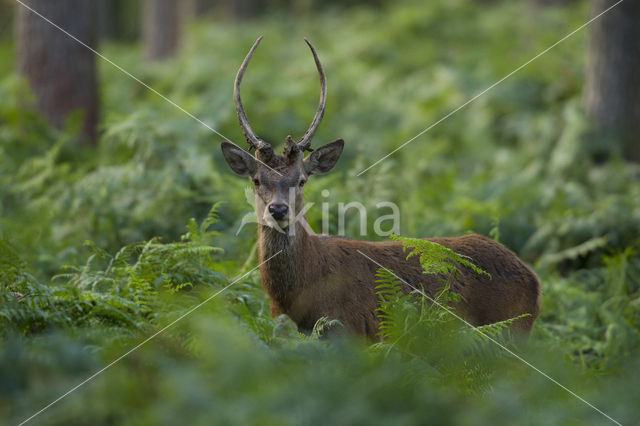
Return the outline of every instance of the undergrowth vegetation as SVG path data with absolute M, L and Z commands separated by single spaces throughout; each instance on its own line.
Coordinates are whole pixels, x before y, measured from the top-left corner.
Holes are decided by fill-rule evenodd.
M 497 239 L 530 263 L 541 278 L 544 295 L 542 311 L 528 342 L 512 341 L 504 329 L 508 322 L 471 329 L 445 309 L 457 297 L 444 286 L 435 303 L 416 292 L 406 294 L 390 271 L 378 271 L 382 342 L 372 344 L 340 335 L 340 323 L 324 318 L 310 336 L 302 335 L 287 317 L 272 318 L 255 266 L 255 224 L 236 231 L 251 208 L 244 193 L 248 183 L 229 172 L 220 155 L 218 137 L 106 63 L 100 63 L 103 127 L 97 148 L 78 147 L 79 119 L 72 115 L 61 132 L 37 115 L 26 83 L 10 73 L 0 83 L 0 421 L 17 424 L 150 336 L 156 336 L 33 420 L 39 424 L 333 424 L 607 424 L 608 419 L 523 362 L 522 358 L 623 424 L 636 422 L 640 315 L 640 168 L 615 157 L 605 164 L 592 165 L 581 103 L 586 33 L 580 32 L 362 176 L 354 175 L 586 21 L 586 1 L 563 8 L 528 9 L 523 2 L 391 2 L 381 11 L 365 7 L 319 13 L 295 20 L 275 13 L 245 26 L 206 20 L 189 29 L 180 57 L 160 65 L 142 64 L 137 47 L 106 43 L 100 51 L 241 146 L 232 98 L 232 82 L 239 64 L 257 35 L 266 34 L 243 83 L 243 97 L 254 131 L 275 144 L 306 129 L 317 104 L 317 77 L 302 37 L 313 40 L 327 72 L 330 90 L 327 114 L 313 144 L 317 146 L 341 136 L 346 142 L 344 155 L 332 175 L 313 179 L 306 188 L 307 202 L 329 203 L 331 234 L 338 233 L 337 203 L 357 200 L 367 206 L 370 218 L 380 214 L 375 203 L 392 200 L 401 208 L 401 235 L 421 237 L 481 233 Z M 403 239 L 409 255 L 419 256 L 426 273 L 454 274 L 456 262 L 474 262 L 422 241 Z M 356 215 L 347 221 L 346 235 L 361 238 Z M 311 228 L 322 229 L 320 207 L 309 210 Z

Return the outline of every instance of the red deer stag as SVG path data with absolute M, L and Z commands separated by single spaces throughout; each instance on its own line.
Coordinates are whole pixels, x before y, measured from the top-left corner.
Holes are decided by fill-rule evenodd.
M 310 126 L 299 142 L 294 142 L 289 135 L 286 139 L 283 154 L 275 154 L 271 145 L 257 136 L 250 126 L 241 101 L 240 85 L 247 66 L 261 38 L 254 44 L 241 65 L 235 80 L 234 99 L 240 124 L 251 149 L 255 149 L 255 157 L 234 144 L 223 141 L 222 152 L 232 170 L 242 176 L 249 176 L 255 187 L 256 214 L 259 219 L 258 234 L 259 259 L 261 263 L 275 255 L 272 259 L 260 266 L 262 284 L 270 298 L 272 315 L 287 314 L 298 326 L 301 331 L 310 331 L 321 316 L 340 320 L 349 331 L 375 339 L 379 328 L 379 322 L 375 312 L 378 300 L 375 291 L 375 272 L 379 267 L 372 259 L 388 268 L 411 285 L 422 285 L 428 295 L 433 296 L 442 285 L 440 276 L 424 275 L 416 256 L 408 260 L 400 242 L 373 242 L 311 234 L 305 220 L 303 206 L 304 186 L 311 175 L 328 173 L 334 166 L 343 151 L 344 141 L 340 139 L 312 150 L 311 140 L 319 126 L 325 110 L 327 91 L 325 74 L 314 47 L 305 39 L 313 55 L 321 83 L 320 104 Z M 527 313 L 531 315 L 515 321 L 512 328 L 529 332 L 540 310 L 540 285 L 535 273 L 513 253 L 499 243 L 479 235 L 467 235 L 462 237 L 429 239 L 471 259 L 475 264 L 489 273 L 490 277 L 461 268 L 460 274 L 453 278 L 451 289 L 463 296 L 454 309 L 473 325 L 482 325 L 512 318 Z M 304 151 L 312 151 L 305 159 Z

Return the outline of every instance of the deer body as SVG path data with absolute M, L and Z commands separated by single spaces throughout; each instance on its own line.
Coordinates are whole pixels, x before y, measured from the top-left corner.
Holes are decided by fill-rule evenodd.
M 222 142 L 222 152 L 227 162 L 237 174 L 250 177 L 255 186 L 256 214 L 258 218 L 258 246 L 262 284 L 270 298 L 272 315 L 286 314 L 304 331 L 310 331 L 321 316 L 340 320 L 349 331 L 375 339 L 380 324 L 376 315 L 378 300 L 375 290 L 375 271 L 382 265 L 413 286 L 423 288 L 428 296 L 433 296 L 442 285 L 442 277 L 424 274 L 416 256 L 407 260 L 401 242 L 374 242 L 318 235 L 311 233 L 304 217 L 304 186 L 310 175 L 326 173 L 331 170 L 341 155 L 344 142 L 340 139 L 320 147 L 314 151 L 310 147 L 311 140 L 322 118 L 326 101 L 326 81 L 323 70 L 314 48 L 309 42 L 320 76 L 322 90 L 320 104 L 312 123 L 300 142 L 295 143 L 289 135 L 286 140 L 283 154 L 275 154 L 270 144 L 257 137 L 250 126 L 241 102 L 240 85 L 244 71 L 261 38 L 254 44 L 239 70 L 235 84 L 234 97 L 240 123 L 250 147 L 256 150 L 255 157 L 232 143 Z M 471 259 L 478 266 L 489 273 L 490 277 L 478 274 L 461 265 L 458 276 L 449 277 L 452 290 L 463 296 L 454 308 L 471 324 L 481 325 L 509 319 L 524 314 L 531 315 L 515 322 L 512 328 L 528 332 L 539 314 L 541 294 L 538 278 L 516 255 L 495 241 L 479 235 L 469 235 L 461 237 L 429 239 Z M 304 150 L 313 151 L 305 159 Z
M 418 288 L 422 287 L 430 298 L 442 287 L 442 276 L 425 275 L 416 257 L 407 259 L 400 242 L 370 242 L 336 237 L 309 235 L 302 227 L 292 236 L 278 232 L 267 226 L 260 225 L 258 246 L 260 263 L 277 253 L 278 262 L 267 262 L 260 267 L 262 284 L 271 298 L 271 315 L 287 314 L 304 331 L 310 331 L 321 316 L 340 320 L 348 331 L 375 339 L 379 324 L 375 311 L 378 301 L 375 291 L 375 273 L 379 266 L 368 258 L 375 260 L 407 282 Z M 473 325 L 483 325 L 515 317 L 524 313 L 532 314 L 515 322 L 514 328 L 526 332 L 531 329 L 540 309 L 540 289 L 536 274 L 506 248 L 492 240 L 479 235 L 467 235 L 462 237 L 428 239 L 469 257 L 492 276 L 480 275 L 461 266 L 459 276 L 452 278 L 451 288 L 462 295 L 463 299 L 454 309 Z

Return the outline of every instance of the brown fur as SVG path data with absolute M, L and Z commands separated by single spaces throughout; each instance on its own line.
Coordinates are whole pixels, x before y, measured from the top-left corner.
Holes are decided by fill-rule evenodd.
M 271 315 L 287 314 L 304 331 L 311 330 L 318 319 L 323 316 L 340 320 L 349 331 L 375 339 L 379 324 L 375 311 L 378 301 L 375 291 L 375 273 L 379 266 L 362 255 L 358 250 L 394 272 L 401 278 L 416 287 L 422 286 L 430 297 L 442 286 L 440 277 L 424 274 L 416 257 L 407 260 L 400 242 L 371 242 L 335 237 L 308 235 L 300 225 L 294 236 L 280 233 L 267 226 L 259 225 L 259 257 L 262 262 L 282 250 L 278 256 L 260 267 L 263 286 L 271 298 Z M 462 267 L 460 275 L 452 280 L 452 289 L 464 297 L 455 309 L 473 325 L 481 325 L 503 320 L 527 313 L 532 315 L 517 321 L 513 328 L 526 332 L 531 329 L 540 309 L 540 286 L 535 273 L 505 247 L 479 234 L 453 238 L 433 238 L 429 240 L 447 247 L 460 254 L 471 257 L 472 261 L 490 274 L 490 278 Z

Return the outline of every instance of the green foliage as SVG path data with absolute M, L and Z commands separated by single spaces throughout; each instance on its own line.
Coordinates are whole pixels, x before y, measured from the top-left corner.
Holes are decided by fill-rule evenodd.
M 36 418 L 42 424 L 78 424 L 90 417 L 95 424 L 436 424 L 601 424 L 602 416 L 496 345 L 496 340 L 625 425 L 637 421 L 638 354 L 640 350 L 640 184 L 638 166 L 614 159 L 598 166 L 590 162 L 585 135 L 590 125 L 581 107 L 586 34 L 582 30 L 360 177 L 355 175 L 589 19 L 587 2 L 572 2 L 565 7 L 530 9 L 528 2 L 405 1 L 322 11 L 296 17 L 275 13 L 242 25 L 213 18 L 189 26 L 179 58 L 158 65 L 141 62 L 136 45 L 103 43 L 100 51 L 215 129 L 243 145 L 232 102 L 233 77 L 247 49 L 259 34 L 266 35 L 248 70 L 242 92 L 254 130 L 274 145 L 306 129 L 317 104 L 317 79 L 302 37 L 313 40 L 325 67 L 330 85 L 329 104 L 314 146 L 342 136 L 347 145 L 335 172 L 306 185 L 306 201 L 329 204 L 331 234 L 338 232 L 337 203 L 357 200 L 367 207 L 370 238 L 378 201 L 393 201 L 401 208 L 401 234 L 424 237 L 478 233 L 494 237 L 533 265 L 542 282 L 544 298 L 541 315 L 527 345 L 513 346 L 503 333 L 512 320 L 475 328 L 466 327 L 444 308 L 458 297 L 444 286 L 435 305 L 417 293 L 405 293 L 393 275 L 381 270 L 378 276 L 383 342 L 370 346 L 343 336 L 335 318 L 320 319 L 311 336 L 301 335 L 288 317 L 272 318 L 255 262 L 255 224 L 237 228 L 251 208 L 245 197 L 246 182 L 231 175 L 218 150 L 220 138 L 105 62 L 99 62 L 103 121 L 97 148 L 79 148 L 77 121 L 58 131 L 39 116 L 27 83 L 11 73 L 16 67 L 0 61 L 0 308 L 0 423 L 18 423 L 166 326 L 172 326 Z M 468 259 L 422 240 L 399 238 L 429 272 L 445 276 L 460 268 L 475 268 Z M 320 207 L 309 210 L 310 224 L 318 231 L 322 225 Z M 359 237 L 359 221 L 347 220 L 346 236 Z M 8 46 L 0 46 L 0 58 L 12 58 Z
M 552 346 L 561 348 L 580 363 L 597 371 L 608 372 L 615 371 L 640 349 L 640 279 L 640 262 L 634 249 L 628 249 L 620 253 L 605 256 L 600 267 L 575 271 L 563 277 L 551 276 L 545 291 L 545 299 L 538 334 Z
M 146 242 L 127 245 L 112 256 L 90 242 L 85 243 L 91 252 L 84 266 L 65 266 L 66 271 L 53 277 L 51 283 L 45 284 L 38 281 L 28 270 L 28 266 L 9 243 L 0 239 L 0 269 L 3 303 L 0 315 L 3 319 L 0 330 L 4 334 L 13 331 L 28 335 L 54 328 L 80 328 L 107 327 L 122 334 L 126 334 L 147 329 L 156 322 L 160 301 L 159 292 L 164 291 L 170 293 L 202 286 L 212 288 L 226 280 L 211 257 L 222 250 L 207 244 L 215 233 L 209 229 L 216 221 L 216 205 L 199 226 L 193 220 L 188 224 L 189 232 L 177 243 L 160 243 L 156 237 Z
M 403 243 L 403 248 L 411 250 L 409 257 L 415 255 L 420 257 L 420 263 L 425 274 L 442 274 L 442 288 L 431 298 L 416 284 L 408 284 L 400 281 L 392 271 L 382 268 L 377 271 L 376 290 L 379 300 L 380 335 L 383 341 L 374 347 L 387 354 L 391 351 L 398 351 L 411 359 L 429 367 L 431 377 L 439 379 L 442 385 L 454 386 L 461 392 L 479 392 L 489 390 L 489 381 L 494 372 L 489 362 L 504 361 L 504 356 L 511 345 L 507 328 L 520 317 L 478 327 L 471 326 L 452 309 L 453 305 L 461 300 L 459 295 L 451 291 L 448 284 L 450 277 L 458 272 L 455 262 L 470 268 L 479 274 L 486 273 L 458 254 L 436 243 L 408 238 L 395 237 Z
M 340 321 L 333 319 L 333 320 L 326 317 L 320 317 L 316 322 L 312 330 L 311 337 L 313 339 L 318 339 L 323 337 L 327 335 L 330 330 L 334 330 L 340 327 L 343 327 L 343 325 Z
M 472 263 L 469 257 L 458 254 L 452 250 L 434 242 L 421 239 L 393 236 L 392 234 L 391 239 L 403 242 L 403 250 L 412 249 L 406 258 L 408 259 L 413 256 L 419 256 L 419 260 L 425 274 L 443 275 L 448 276 L 452 274 L 456 274 L 458 270 L 457 263 L 470 269 L 477 274 L 481 274 L 490 275 Z

